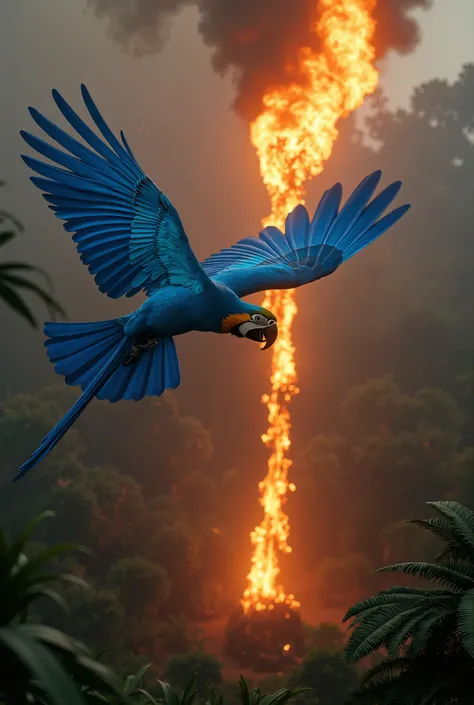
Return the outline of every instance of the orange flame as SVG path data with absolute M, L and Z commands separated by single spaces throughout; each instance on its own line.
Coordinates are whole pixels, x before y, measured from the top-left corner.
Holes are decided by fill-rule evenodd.
M 322 53 L 316 54 L 306 47 L 302 49 L 298 60 L 301 73 L 305 80 L 267 93 L 263 98 L 264 109 L 251 126 L 251 139 L 259 157 L 261 175 L 270 197 L 272 212 L 263 222 L 264 227 L 271 224 L 283 229 L 286 216 L 298 203 L 303 203 L 305 181 L 322 171 L 325 161 L 330 157 L 338 132 L 336 122 L 361 105 L 366 95 L 375 92 L 379 75 L 374 67 L 375 52 L 372 42 L 375 26 L 372 15 L 377 0 L 314 0 L 320 15 L 313 29 L 321 41 Z M 258 484 L 265 518 L 251 533 L 253 552 L 247 586 L 241 602 L 245 611 L 266 609 L 276 603 L 284 603 L 294 608 L 300 607 L 293 594 L 286 594 L 279 582 L 279 553 L 290 553 L 288 517 L 283 510 L 288 490 L 295 491 L 295 485 L 288 482 L 291 419 L 288 407 L 290 401 L 298 392 L 291 325 L 297 312 L 293 290 L 282 291 L 267 291 L 263 306 L 273 311 L 278 318 L 279 336 L 273 348 L 271 391 L 261 399 L 267 407 L 269 428 L 261 439 L 271 450 L 266 478 Z

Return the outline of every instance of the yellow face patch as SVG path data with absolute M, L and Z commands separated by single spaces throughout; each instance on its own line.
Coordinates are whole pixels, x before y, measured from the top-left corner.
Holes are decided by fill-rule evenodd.
M 221 333 L 229 333 L 234 327 L 250 320 L 250 315 L 246 313 L 240 314 L 232 314 L 223 319 L 221 323 Z

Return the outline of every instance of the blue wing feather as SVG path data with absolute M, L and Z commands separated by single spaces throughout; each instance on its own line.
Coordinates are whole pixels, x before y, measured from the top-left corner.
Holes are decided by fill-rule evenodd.
M 53 164 L 23 155 L 23 159 L 29 168 L 41 176 L 31 176 L 31 180 L 41 191 L 50 208 L 63 223 L 64 229 L 72 233 L 82 260 L 88 267 L 100 290 L 113 298 L 132 296 L 142 289 L 148 294 L 160 287 L 170 284 L 186 287 L 199 294 L 209 283 L 209 279 L 200 266 L 190 246 L 183 226 L 176 210 L 169 200 L 144 173 L 138 164 L 122 132 L 120 142 L 106 123 L 85 86 L 80 86 L 84 103 L 95 125 L 102 135 L 103 140 L 80 118 L 57 91 L 53 89 L 53 98 L 62 115 L 87 145 L 80 142 L 55 125 L 35 109 L 30 108 L 30 114 L 38 126 L 61 147 L 64 151 L 25 131 L 20 133 L 27 144 Z
M 337 184 L 323 194 L 311 222 L 306 209 L 300 204 L 286 217 L 285 234 L 273 226 L 265 228 L 258 237 L 246 238 L 231 247 L 213 255 L 202 263 L 203 269 L 214 280 L 228 286 L 241 297 L 264 290 L 294 288 L 331 274 L 339 265 L 367 246 L 395 224 L 409 209 L 409 205 L 402 206 L 381 217 L 400 190 L 401 182 L 395 182 L 384 189 L 377 197 L 370 201 L 381 178 L 381 171 L 375 171 L 362 180 L 341 209 L 342 185 Z
M 110 162 L 105 158 L 96 154 L 50 121 L 35 109 L 30 107 L 29 112 L 36 124 L 50 137 L 69 152 L 88 165 L 93 166 L 113 177 L 119 177 L 123 179 L 129 178 L 129 176 Z M 134 182 L 130 177 L 130 183 Z

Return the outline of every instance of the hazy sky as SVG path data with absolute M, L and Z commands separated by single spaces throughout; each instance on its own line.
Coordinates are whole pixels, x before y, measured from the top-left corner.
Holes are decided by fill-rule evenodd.
M 474 0 L 435 0 L 431 11 L 417 11 L 412 13 L 419 21 L 422 33 L 422 40 L 415 52 L 404 57 L 392 53 L 387 59 L 383 68 L 382 81 L 393 103 L 406 105 L 413 86 L 436 77 L 451 80 L 455 78 L 462 64 L 474 61 Z
M 25 216 L 27 226 L 43 221 L 58 235 L 61 227 L 49 214 L 39 196 L 27 182 L 27 171 L 18 156 L 24 146 L 18 135 L 18 129 L 33 127 L 26 109 L 31 104 L 55 118 L 58 113 L 50 97 L 50 88 L 57 87 L 74 105 L 79 106 L 79 83 L 84 81 L 112 124 L 124 129 L 142 164 L 177 203 L 186 221 L 191 217 L 196 231 L 206 230 L 205 240 L 195 243 L 200 254 L 208 253 L 210 248 L 255 230 L 256 222 L 264 215 L 266 198 L 258 173 L 258 165 L 247 135 L 247 126 L 228 109 L 233 95 L 231 79 L 218 77 L 209 66 L 209 52 L 197 33 L 197 10 L 187 9 L 173 23 L 169 40 L 162 54 L 139 59 L 124 55 L 106 36 L 106 25 L 90 12 L 85 12 L 83 0 L 0 0 L 0 84 L 2 99 L 2 121 L 0 127 L 0 177 L 7 178 L 11 186 L 2 196 Z M 382 65 L 382 81 L 393 103 L 406 105 L 413 86 L 434 77 L 454 79 L 463 63 L 474 60 L 474 0 L 435 0 L 433 10 L 413 13 L 420 19 L 423 40 L 415 52 L 407 56 L 389 55 Z M 235 228 L 229 222 L 229 214 L 235 213 L 235 198 L 246 200 L 247 208 L 241 210 Z M 217 176 L 211 189 L 202 177 L 204 172 Z M 221 235 L 224 221 L 227 234 Z M 32 251 L 30 258 L 42 255 Z
M 258 231 L 261 218 L 267 214 L 268 200 L 259 175 L 257 158 L 248 140 L 248 126 L 229 109 L 234 92 L 230 78 L 221 78 L 210 68 L 209 53 L 197 31 L 197 10 L 189 8 L 174 21 L 168 43 L 161 55 L 137 59 L 123 54 L 106 36 L 106 26 L 90 12 L 85 12 L 82 0 L 0 0 L 0 87 L 2 98 L 2 117 L 0 125 L 0 177 L 8 181 L 8 187 L 2 190 L 0 208 L 7 208 L 20 215 L 26 226 L 26 234 L 9 248 L 9 258 L 20 258 L 45 267 L 53 273 L 57 294 L 73 320 L 94 320 L 124 313 L 137 302 L 115 302 L 99 295 L 89 274 L 79 261 L 74 245 L 47 208 L 38 191 L 28 182 L 29 171 L 18 156 L 27 149 L 17 132 L 20 128 L 36 131 L 26 107 L 32 104 L 56 122 L 59 115 L 49 92 L 55 86 L 76 109 L 81 107 L 79 84 L 84 81 L 113 129 L 123 129 L 142 167 L 167 192 L 179 210 L 195 250 L 200 257 Z M 423 39 L 415 53 L 404 57 L 389 55 L 381 68 L 383 84 L 395 104 L 406 104 L 413 86 L 435 77 L 454 79 L 463 63 L 474 60 L 474 0 L 436 0 L 431 11 L 419 13 Z M 202 346 L 208 355 L 224 360 L 222 348 L 234 341 L 220 341 L 218 346 Z M 24 331 L 24 339 L 33 346 L 40 344 L 38 334 Z M 17 321 L 7 315 L 7 324 L 15 335 Z M 251 351 L 242 351 L 242 358 L 255 365 Z M 200 383 L 197 375 L 186 378 L 188 387 Z M 24 366 L 28 380 L 34 379 L 35 371 Z M 184 368 L 193 366 L 193 360 L 184 358 Z

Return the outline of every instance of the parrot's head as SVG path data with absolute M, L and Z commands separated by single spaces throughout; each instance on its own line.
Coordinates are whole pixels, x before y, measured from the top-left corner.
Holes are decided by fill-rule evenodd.
M 261 307 L 248 304 L 248 311 L 244 313 L 232 314 L 223 319 L 221 331 L 225 333 L 230 333 L 235 336 L 241 338 L 246 338 L 260 343 L 264 343 L 262 350 L 270 348 L 274 343 L 278 336 L 278 328 L 275 315 L 271 312 Z

